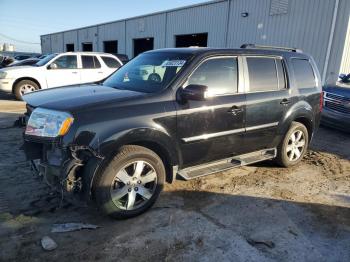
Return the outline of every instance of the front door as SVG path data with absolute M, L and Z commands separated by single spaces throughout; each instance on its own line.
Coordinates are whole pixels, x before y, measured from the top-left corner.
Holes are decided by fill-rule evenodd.
M 283 119 L 284 114 L 289 106 L 291 102 L 283 63 L 282 59 L 277 57 L 246 57 L 247 70 L 245 79 L 247 79 L 246 84 L 246 126 L 245 124 L 246 132 L 244 142 L 246 151 L 249 152 L 255 151 L 276 146 L 278 140 L 277 131 L 280 123 Z
M 182 168 L 228 157 L 240 154 L 243 140 L 244 130 L 245 98 L 245 94 L 238 94 L 238 62 L 237 57 L 227 56 L 208 58 L 198 66 L 186 81 L 182 88 L 192 84 L 206 85 L 208 88 L 208 98 L 203 101 L 187 101 L 185 104 L 177 103 L 177 128 L 178 137 L 182 158 Z
M 78 84 L 80 83 L 80 70 L 77 65 L 77 55 L 64 55 L 59 57 L 51 63 L 48 67 L 46 74 L 46 79 L 48 88 L 55 87 L 71 85 Z

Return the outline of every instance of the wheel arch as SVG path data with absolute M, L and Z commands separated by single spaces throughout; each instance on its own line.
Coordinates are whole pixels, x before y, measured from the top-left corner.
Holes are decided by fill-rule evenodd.
M 90 194 L 96 177 L 116 154 L 122 146 L 131 145 L 136 145 L 144 147 L 153 151 L 162 159 L 166 170 L 166 182 L 171 183 L 173 182 L 173 167 L 178 165 L 179 160 L 176 149 L 176 146 L 169 135 L 159 130 L 155 130 L 151 128 L 139 128 L 116 134 L 109 138 L 104 140 L 104 142 L 96 144 L 92 142 L 91 146 L 94 150 L 104 157 L 103 161 L 92 157 L 86 164 L 84 170 L 85 181 L 84 184 L 89 187 L 89 194 Z
M 21 77 L 17 79 L 16 79 L 13 84 L 12 87 L 12 92 L 14 93 L 15 86 L 21 81 L 25 80 L 29 80 L 32 81 L 38 85 L 39 89 L 42 89 L 42 87 L 39 81 L 36 79 L 32 77 Z
M 283 136 L 289 129 L 293 121 L 301 123 L 307 128 L 309 135 L 311 141 L 315 128 L 314 123 L 314 111 L 311 105 L 305 101 L 303 100 L 304 101 L 300 101 L 289 108 L 285 115 L 284 119 L 283 119 L 281 127 L 279 131 L 279 134 Z

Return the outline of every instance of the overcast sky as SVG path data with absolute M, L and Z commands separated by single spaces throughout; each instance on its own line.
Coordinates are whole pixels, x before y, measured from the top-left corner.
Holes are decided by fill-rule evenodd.
M 5 43 L 15 44 L 17 51 L 40 52 L 40 35 L 79 27 L 131 17 L 183 6 L 204 2 L 208 0 L 45 0 L 0 0 L 0 44 Z

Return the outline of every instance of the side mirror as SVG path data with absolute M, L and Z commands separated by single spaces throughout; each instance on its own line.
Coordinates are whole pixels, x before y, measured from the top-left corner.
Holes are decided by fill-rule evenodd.
M 191 100 L 200 101 L 204 101 L 206 98 L 206 94 L 208 87 L 204 85 L 198 85 L 193 84 L 186 86 L 181 92 L 181 98 L 185 100 Z
M 56 63 L 51 63 L 48 67 L 48 69 L 57 69 L 58 67 Z

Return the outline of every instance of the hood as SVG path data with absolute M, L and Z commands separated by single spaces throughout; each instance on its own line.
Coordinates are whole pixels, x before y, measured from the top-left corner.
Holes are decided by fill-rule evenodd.
M 348 97 L 350 98 L 350 84 L 349 87 L 343 86 L 329 86 L 323 87 L 323 91 L 332 93 L 343 96 Z
M 20 70 L 24 71 L 28 69 L 29 69 L 33 70 L 31 69 L 36 68 L 35 66 L 25 65 L 23 66 L 18 66 L 12 67 L 12 66 L 1 68 L 1 71 L 9 72 L 12 71 L 17 70 L 15 71 L 20 71 Z
M 13 66 L 1 68 L 0 71 L 6 72 L 7 73 L 7 77 L 12 77 L 10 76 L 18 77 L 21 75 L 28 74 L 32 74 L 38 71 L 32 71 L 35 70 L 39 70 L 40 73 L 40 67 L 33 66 L 27 65 L 25 66 Z
M 123 101 L 138 97 L 144 96 L 146 94 L 137 92 L 124 90 L 119 90 L 111 87 L 99 85 L 84 85 L 80 86 L 73 86 L 61 87 L 37 91 L 35 92 L 29 93 L 23 96 L 23 100 L 33 107 L 40 107 L 50 109 L 65 111 L 71 111 L 78 110 L 87 106 L 90 106 L 98 104 L 103 104 L 110 102 Z

